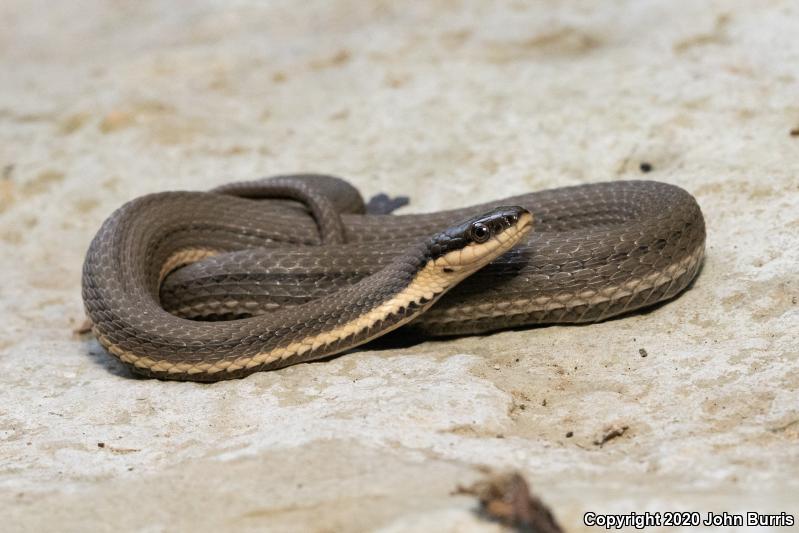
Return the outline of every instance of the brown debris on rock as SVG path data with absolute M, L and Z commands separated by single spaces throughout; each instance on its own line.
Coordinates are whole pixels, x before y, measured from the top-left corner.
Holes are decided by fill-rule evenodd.
M 536 495 L 532 494 L 526 481 L 517 471 L 505 474 L 494 475 L 469 487 L 458 487 L 457 493 L 476 496 L 481 504 L 480 512 L 487 518 L 495 520 L 520 532 L 537 533 L 559 533 L 563 531 L 555 519 L 551 511 Z

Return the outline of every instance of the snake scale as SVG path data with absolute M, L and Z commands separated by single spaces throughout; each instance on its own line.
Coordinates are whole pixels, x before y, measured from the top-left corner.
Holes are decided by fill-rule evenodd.
M 155 378 L 202 381 L 229 379 L 340 353 L 404 325 L 426 335 L 464 335 L 532 325 L 599 321 L 670 299 L 686 288 L 696 275 L 704 258 L 705 222 L 696 200 L 680 187 L 653 181 L 620 181 L 552 189 L 465 208 L 425 214 L 393 215 L 391 205 L 365 205 L 356 188 L 335 177 L 299 174 L 231 184 L 206 192 L 165 192 L 142 196 L 122 206 L 104 222 L 87 251 L 82 278 L 84 306 L 100 344 L 135 372 Z

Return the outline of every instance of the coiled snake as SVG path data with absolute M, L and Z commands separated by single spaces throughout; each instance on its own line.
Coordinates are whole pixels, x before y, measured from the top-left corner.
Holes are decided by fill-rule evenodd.
M 599 321 L 674 297 L 693 280 L 704 257 L 705 230 L 703 216 L 693 196 L 678 187 L 653 181 L 621 181 L 548 190 L 461 209 L 414 215 L 368 214 L 359 193 L 346 182 L 326 175 L 285 176 L 228 185 L 209 192 L 166 192 L 143 196 L 122 206 L 106 220 L 91 243 L 84 264 L 82 284 L 85 307 L 101 345 L 139 374 L 166 379 L 210 381 L 232 378 L 340 353 L 403 325 L 429 335 L 476 334 L 504 328 L 541 324 Z

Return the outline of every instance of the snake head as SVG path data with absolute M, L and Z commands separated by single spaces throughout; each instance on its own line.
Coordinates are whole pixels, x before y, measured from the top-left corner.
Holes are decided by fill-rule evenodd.
M 517 206 L 503 206 L 467 220 L 449 228 L 433 237 L 430 250 L 432 263 L 444 273 L 462 276 L 467 276 L 509 250 L 531 230 L 533 223 L 533 216 L 528 210 Z

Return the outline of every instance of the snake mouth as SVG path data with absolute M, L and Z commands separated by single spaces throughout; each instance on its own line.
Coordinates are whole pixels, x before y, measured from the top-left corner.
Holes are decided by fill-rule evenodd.
M 501 208 L 505 210 L 511 209 L 511 213 L 493 217 L 492 232 L 490 238 L 483 242 L 470 242 L 465 246 L 451 251 L 435 259 L 434 264 L 447 272 L 459 272 L 467 275 L 475 271 L 508 251 L 527 235 L 533 226 L 533 216 L 528 210 L 518 208 Z

